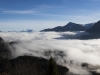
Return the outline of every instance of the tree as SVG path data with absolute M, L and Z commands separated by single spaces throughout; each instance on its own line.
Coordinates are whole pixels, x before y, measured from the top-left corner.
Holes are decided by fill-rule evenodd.
M 49 59 L 48 66 L 48 75 L 59 75 L 58 68 L 56 63 L 52 57 Z

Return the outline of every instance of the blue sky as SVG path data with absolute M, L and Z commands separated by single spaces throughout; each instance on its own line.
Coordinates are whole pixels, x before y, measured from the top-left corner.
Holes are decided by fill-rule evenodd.
M 94 22 L 100 20 L 100 0 L 0 0 L 0 30 L 4 31 L 15 30 L 30 29 L 34 29 L 32 30 L 38 31 L 47 28 L 51 28 L 57 26 L 62 26 L 66 24 L 71 21 L 72 22 L 83 24 Z

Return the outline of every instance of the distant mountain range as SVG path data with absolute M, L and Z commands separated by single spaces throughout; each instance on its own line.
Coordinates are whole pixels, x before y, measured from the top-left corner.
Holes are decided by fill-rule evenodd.
M 73 31 L 84 31 L 94 34 L 100 34 L 100 21 L 98 21 L 98 22 L 86 24 L 79 24 L 71 22 L 70 22 L 64 26 L 59 26 L 52 28 L 44 29 L 39 32 L 47 32 L 51 31 L 60 32 Z M 7 31 L 10 32 L 34 32 L 34 30 L 30 29 L 25 29 L 21 31 Z M 0 32 L 2 32 L 1 30 Z
M 29 29 L 25 29 L 23 30 L 19 32 L 33 32 L 35 30 Z
M 72 22 L 70 22 L 64 26 L 58 26 L 50 29 L 46 29 L 40 31 L 42 32 L 45 31 L 43 32 L 47 31 L 45 32 L 52 31 L 60 32 L 71 31 L 85 31 L 92 27 L 94 24 L 95 23 L 83 24 L 85 25 L 81 24 L 77 24 Z
M 30 29 L 23 29 L 25 30 L 18 31 L 12 30 L 14 31 L 7 31 L 10 32 L 34 32 L 34 30 Z

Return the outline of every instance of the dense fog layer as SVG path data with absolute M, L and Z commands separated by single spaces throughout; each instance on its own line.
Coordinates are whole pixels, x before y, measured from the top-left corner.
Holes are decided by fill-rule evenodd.
M 13 41 L 17 42 L 17 43 L 10 47 L 12 52 L 12 55 L 14 58 L 19 56 L 27 54 L 27 55 L 31 55 L 40 57 L 47 58 L 47 59 L 51 56 L 56 60 L 58 64 L 63 65 L 69 68 L 70 70 L 70 72 L 72 72 L 76 74 L 85 74 L 89 75 L 89 73 L 87 69 L 81 67 L 81 64 L 84 63 L 88 63 L 94 66 L 100 65 L 100 39 L 96 39 L 84 40 L 76 39 L 82 37 L 82 35 L 88 35 L 88 33 L 84 32 L 37 32 L 27 33 L 21 32 L 23 33 L 17 32 L 1 32 L 0 34 L 0 38 L 1 36 L 6 42 L 10 42 Z M 99 67 L 98 70 L 100 69 Z

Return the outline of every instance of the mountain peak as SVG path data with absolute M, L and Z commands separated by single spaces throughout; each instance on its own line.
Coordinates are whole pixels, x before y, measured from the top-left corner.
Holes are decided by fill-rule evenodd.
M 73 22 L 68 22 L 71 23 L 75 23 Z
M 45 29 L 41 31 L 54 31 L 59 32 L 72 31 L 82 31 L 86 30 L 86 28 L 80 24 L 72 23 L 74 22 L 70 22 L 64 26 L 58 26 L 51 29 Z
M 75 24 L 77 23 L 71 22 L 70 22 L 66 25 L 71 24 Z

